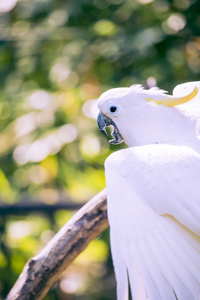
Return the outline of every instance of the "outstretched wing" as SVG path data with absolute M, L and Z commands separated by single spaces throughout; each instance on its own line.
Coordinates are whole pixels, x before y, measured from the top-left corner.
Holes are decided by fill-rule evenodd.
M 107 192 L 108 196 L 108 215 L 111 231 L 111 247 L 117 282 L 118 300 L 128 300 L 126 270 L 129 276 L 133 300 L 200 300 L 200 155 L 190 148 L 183 146 L 157 145 L 150 145 L 141 147 L 130 148 L 116 152 L 109 156 L 105 163 Z

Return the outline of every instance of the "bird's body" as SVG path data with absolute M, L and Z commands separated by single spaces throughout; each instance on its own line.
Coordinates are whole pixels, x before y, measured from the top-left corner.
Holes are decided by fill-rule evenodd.
M 176 95 L 181 93 L 187 95 L 189 90 L 192 97 L 178 106 L 167 106 L 164 91 L 154 90 L 144 90 L 138 87 L 125 88 L 108 91 L 101 96 L 99 102 L 99 107 L 104 116 L 98 119 L 100 129 L 104 130 L 109 117 L 114 124 L 113 144 L 120 131 L 120 142 L 123 137 L 129 148 L 115 152 L 108 157 L 105 163 L 105 169 L 108 205 L 108 215 L 110 226 L 111 247 L 117 283 L 117 300 L 128 300 L 128 276 L 133 300 L 200 300 L 200 143 L 198 133 L 200 114 L 197 109 L 200 105 L 198 90 L 199 82 L 176 87 L 175 91 Z M 160 99 L 166 103 L 159 105 L 152 100 L 160 101 Z

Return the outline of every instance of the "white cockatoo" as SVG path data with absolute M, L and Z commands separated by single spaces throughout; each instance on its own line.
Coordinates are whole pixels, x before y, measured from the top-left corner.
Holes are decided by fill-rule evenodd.
M 138 85 L 127 88 L 114 88 L 101 95 L 98 102 L 99 113 L 97 121 L 100 129 L 106 134 L 105 127 L 110 125 L 114 127 L 111 143 L 115 144 L 125 141 L 129 148 L 117 151 L 106 159 L 105 168 L 111 248 L 117 284 L 117 300 L 128 300 L 128 279 L 129 281 L 133 300 L 200 300 L 200 138 L 200 82 L 192 82 L 179 85 L 174 89 L 172 96 L 167 95 L 165 91 L 154 88 L 147 90 Z

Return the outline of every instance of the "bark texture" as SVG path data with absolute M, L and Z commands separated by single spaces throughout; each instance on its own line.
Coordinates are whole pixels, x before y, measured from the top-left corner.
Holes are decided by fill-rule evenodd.
M 108 227 L 107 210 L 106 191 L 103 190 L 83 206 L 60 230 L 39 254 L 29 260 L 25 266 L 21 274 L 5 300 L 39 300 L 43 298 L 49 290 L 57 281 L 61 274 L 72 261 L 86 248 L 88 244 Z

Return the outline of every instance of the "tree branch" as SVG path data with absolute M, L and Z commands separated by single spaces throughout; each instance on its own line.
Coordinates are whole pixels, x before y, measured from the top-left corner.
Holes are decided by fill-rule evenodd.
M 108 227 L 107 210 L 106 191 L 103 190 L 83 206 L 60 230 L 39 254 L 29 260 L 26 264 L 22 272 L 17 281 L 7 296 L 6 300 L 32 300 L 36 299 L 38 300 L 42 299 L 59 278 L 61 274 L 66 268 L 77 256 L 80 253 L 86 248 L 89 243 Z

